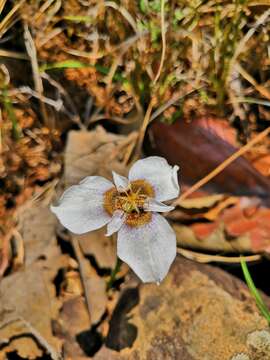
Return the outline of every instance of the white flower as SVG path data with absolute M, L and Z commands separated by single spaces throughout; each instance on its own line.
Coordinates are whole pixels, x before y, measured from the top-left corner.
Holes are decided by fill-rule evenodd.
M 130 169 L 128 179 L 113 172 L 113 178 L 114 184 L 105 178 L 98 176 L 88 176 L 77 185 L 72 186 L 63 193 L 58 206 L 50 207 L 64 226 L 74 233 L 81 234 L 97 229 L 107 224 L 107 235 L 109 236 L 118 231 L 117 248 L 117 253 L 120 259 L 127 263 L 141 279 L 144 282 L 161 282 L 166 275 L 176 255 L 176 235 L 168 223 L 158 212 L 168 212 L 174 208 L 166 205 L 161 202 L 176 198 L 179 194 L 179 188 L 177 174 L 178 166 L 171 167 L 164 158 L 154 156 L 137 161 Z

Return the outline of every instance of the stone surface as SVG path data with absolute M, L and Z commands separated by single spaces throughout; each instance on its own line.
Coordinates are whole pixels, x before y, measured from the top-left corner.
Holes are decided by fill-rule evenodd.
M 163 283 L 159 286 L 152 284 L 140 284 L 136 287 L 133 281 L 125 285 L 123 296 L 132 303 L 132 299 L 138 296 L 139 300 L 138 306 L 134 300 L 132 309 L 123 309 L 124 316 L 114 314 L 116 325 L 112 317 L 107 346 L 102 348 L 94 358 L 100 360 L 104 359 L 159 360 L 179 359 L 184 360 L 230 360 L 234 357 L 244 356 L 251 360 L 257 359 L 256 350 L 251 350 L 251 341 L 254 345 L 254 333 L 264 329 L 263 335 L 255 337 L 255 342 L 261 350 L 262 343 L 268 343 L 267 331 L 268 327 L 266 320 L 261 316 L 254 301 L 245 285 L 239 280 L 215 267 L 195 263 L 179 257 L 175 262 L 169 274 Z M 127 290 L 129 290 L 130 299 L 128 299 Z M 128 287 L 134 287 L 133 292 Z M 132 332 L 129 337 L 129 328 Z M 126 335 L 121 336 L 120 332 Z M 134 338 L 135 332 L 138 335 Z M 269 299 L 265 299 L 270 304 Z M 266 351 L 264 347 L 262 351 Z

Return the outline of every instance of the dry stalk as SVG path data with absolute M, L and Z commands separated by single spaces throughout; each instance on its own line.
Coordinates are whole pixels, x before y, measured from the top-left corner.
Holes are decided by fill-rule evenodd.
M 252 255 L 248 256 L 238 256 L 234 257 L 228 256 L 223 256 L 208 254 L 201 253 L 181 248 L 177 248 L 177 253 L 191 260 L 198 261 L 196 262 L 203 263 L 217 262 L 220 263 L 241 263 L 241 259 L 245 260 L 247 262 L 255 262 L 259 260 L 263 257 L 259 254 Z
M 27 24 L 25 22 L 24 25 L 24 32 L 25 46 L 29 57 L 31 62 L 33 76 L 35 88 L 36 92 L 39 94 L 40 98 L 39 102 L 40 102 L 41 111 L 43 116 L 43 119 L 46 125 L 50 125 L 48 123 L 48 118 L 46 108 L 44 102 L 40 99 L 43 95 L 43 86 L 42 79 L 39 72 L 39 68 L 36 49 L 35 44 Z
M 89 294 L 86 277 L 86 270 L 84 264 L 85 260 L 79 244 L 79 241 L 76 237 L 72 236 L 71 239 L 72 246 L 77 260 L 78 261 L 79 269 L 81 280 L 83 286 L 86 303 L 88 312 L 89 320 L 91 324 L 91 302 L 89 298 Z
M 158 71 L 153 82 L 153 84 L 156 84 L 161 74 L 163 66 L 165 60 L 166 48 L 166 38 L 165 19 L 165 0 L 161 0 L 161 28 L 162 46 L 162 51 L 161 58 Z

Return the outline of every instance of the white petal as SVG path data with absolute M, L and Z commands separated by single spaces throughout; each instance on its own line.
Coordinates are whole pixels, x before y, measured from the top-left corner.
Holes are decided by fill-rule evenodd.
M 169 206 L 164 204 L 163 203 L 151 198 L 148 198 L 145 203 L 144 205 L 144 209 L 145 211 L 160 212 L 168 212 L 173 210 L 174 208 L 173 206 Z
M 51 206 L 51 210 L 55 213 L 62 224 L 71 231 L 77 234 L 82 234 L 102 227 L 110 221 L 111 217 L 104 209 L 103 204 L 103 197 L 105 192 L 115 186 L 111 182 L 104 178 L 99 176 L 90 176 L 81 181 L 78 185 L 72 186 L 65 191 L 59 201 L 59 206 Z
M 127 263 L 140 278 L 144 282 L 161 282 L 166 275 L 176 255 L 176 237 L 174 231 L 165 219 L 160 214 L 153 213 L 151 222 L 145 225 L 136 227 L 131 227 L 125 224 L 121 228 L 118 234 L 117 247 L 117 253 L 120 259 Z
M 129 172 L 129 181 L 135 181 L 133 180 L 143 179 L 147 181 L 154 187 L 156 200 L 160 201 L 164 201 L 173 199 L 179 196 L 179 187 L 177 173 L 180 167 L 176 166 L 172 167 L 168 163 L 165 158 L 153 156 L 138 161 L 132 166 Z
M 127 178 L 116 173 L 117 172 L 112 171 L 113 176 L 113 180 L 116 187 L 118 191 L 122 191 L 128 188 L 129 182 Z
M 111 220 L 108 224 L 107 227 L 107 231 L 106 236 L 111 236 L 111 235 L 119 230 L 125 221 L 126 217 L 125 213 L 123 211 L 119 210 L 118 210 L 116 211 L 115 211 Z

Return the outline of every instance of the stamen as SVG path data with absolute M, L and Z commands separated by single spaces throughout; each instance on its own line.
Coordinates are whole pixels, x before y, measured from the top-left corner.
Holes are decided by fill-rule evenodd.
M 107 212 L 112 216 L 116 210 L 120 210 L 124 211 L 127 215 L 126 224 L 130 226 L 139 226 L 148 223 L 151 219 L 151 212 L 144 212 L 144 206 L 145 202 L 148 197 L 154 197 L 154 190 L 152 186 L 144 180 L 137 180 L 130 183 L 127 189 L 120 192 L 113 188 L 107 191 L 104 195 L 104 207 Z

